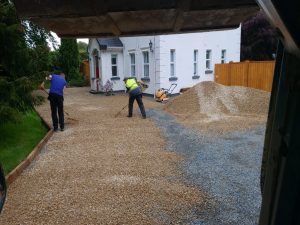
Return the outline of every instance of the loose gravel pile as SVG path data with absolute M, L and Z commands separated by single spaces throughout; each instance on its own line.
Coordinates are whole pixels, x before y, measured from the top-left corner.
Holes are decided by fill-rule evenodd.
M 203 133 L 218 133 L 222 134 L 230 131 L 247 129 L 266 122 L 269 103 L 270 93 L 263 91 L 251 88 L 236 86 L 226 86 L 209 81 L 205 81 L 198 84 L 181 95 L 176 97 L 163 108 L 168 112 L 176 116 L 179 122 L 199 130 Z
M 78 123 L 67 123 L 65 131 L 55 133 L 33 164 L 9 187 L 7 199 L 3 213 L 0 217 L 0 224 L 10 225 L 17 224 L 35 225 L 72 224 L 188 224 L 197 218 L 197 212 L 202 212 L 206 205 L 205 196 L 199 189 L 185 183 L 178 165 L 183 159 L 174 152 L 166 151 L 166 143 L 161 132 L 150 119 L 143 120 L 136 106 L 133 118 L 126 118 L 127 109 L 123 110 L 119 117 L 115 118 L 115 114 L 127 103 L 129 97 L 120 95 L 114 96 L 91 95 L 86 88 L 66 89 L 65 108 L 71 118 L 77 119 Z M 50 123 L 50 110 L 49 103 L 47 102 L 37 109 Z M 147 109 L 155 107 L 159 104 L 145 98 L 144 102 Z

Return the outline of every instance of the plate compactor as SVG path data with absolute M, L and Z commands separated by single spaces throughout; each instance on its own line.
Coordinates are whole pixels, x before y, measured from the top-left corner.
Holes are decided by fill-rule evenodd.
M 169 100 L 169 96 L 171 95 L 175 88 L 176 88 L 177 84 L 171 84 L 171 86 L 167 89 L 162 88 L 158 89 L 155 93 L 155 97 L 156 101 L 164 103 L 168 101 Z

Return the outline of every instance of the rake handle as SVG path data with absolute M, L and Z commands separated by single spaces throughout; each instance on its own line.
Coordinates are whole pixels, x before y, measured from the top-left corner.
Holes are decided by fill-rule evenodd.
M 115 117 L 119 116 L 122 111 L 129 105 L 127 103 L 115 116 Z

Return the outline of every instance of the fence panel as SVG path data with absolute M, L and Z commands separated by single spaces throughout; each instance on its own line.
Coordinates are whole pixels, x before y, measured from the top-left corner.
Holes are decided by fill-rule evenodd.
M 215 65 L 215 81 L 220 84 L 232 86 L 241 86 L 250 87 L 271 92 L 274 71 L 275 61 L 246 61 L 238 63 L 218 64 Z
M 230 77 L 231 77 L 230 81 L 230 85 L 233 86 L 247 86 L 248 67 L 248 63 L 229 63 L 230 73 Z
M 225 64 L 218 64 L 217 68 L 216 66 L 215 69 L 215 82 L 225 85 L 230 85 L 230 76 L 229 78 L 230 73 L 229 72 L 230 68 Z M 221 76 L 220 76 L 217 74 L 221 74 Z
M 274 64 L 273 60 L 268 62 L 253 62 L 249 64 L 249 65 L 248 86 L 253 88 L 260 89 L 266 91 L 271 91 L 273 78 L 274 70 Z
M 81 62 L 81 71 L 83 74 L 85 78 L 85 80 L 89 81 L 90 79 L 90 69 L 89 62 L 86 60 L 85 60 Z

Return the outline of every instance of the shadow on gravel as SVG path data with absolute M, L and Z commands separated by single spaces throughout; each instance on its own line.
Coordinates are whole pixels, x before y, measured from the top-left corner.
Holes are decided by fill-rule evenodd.
M 182 155 L 185 159 L 182 167 L 187 183 L 197 186 L 208 194 L 211 200 L 208 212 L 200 214 L 197 221 L 190 221 L 189 224 L 218 225 L 218 224 L 243 225 L 249 225 L 258 224 L 261 199 L 259 181 L 265 126 L 259 126 L 250 130 L 237 133 L 231 133 L 221 136 L 206 136 L 199 133 L 176 122 L 175 118 L 161 110 L 151 109 L 147 113 L 163 132 L 167 140 L 168 150 Z

